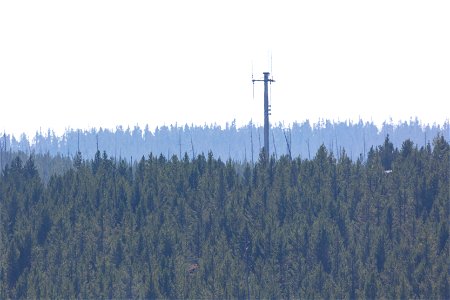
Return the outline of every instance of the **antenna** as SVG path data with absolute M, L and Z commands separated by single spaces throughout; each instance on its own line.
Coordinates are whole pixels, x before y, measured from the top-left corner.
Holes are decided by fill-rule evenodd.
M 270 71 L 272 71 L 271 67 L 273 66 L 271 66 L 272 62 L 272 53 L 270 49 L 268 52 L 268 57 L 269 61 Z
M 270 69 L 271 79 L 272 81 L 270 81 L 269 92 L 269 115 L 271 115 L 271 107 L 272 101 L 271 86 L 273 80 L 273 76 L 272 59 L 272 53 L 270 50 Z
M 253 85 L 255 81 L 256 82 L 264 82 L 264 146 L 263 150 L 265 154 L 266 160 L 269 156 L 269 127 L 270 129 L 269 118 L 270 112 L 271 110 L 269 104 L 269 83 L 275 82 L 275 80 L 271 78 L 269 78 L 270 72 L 263 72 L 264 78 L 265 79 L 252 79 Z
M 253 90 L 253 101 L 254 99 L 254 83 L 253 68 L 253 60 L 252 62 L 252 76 Z

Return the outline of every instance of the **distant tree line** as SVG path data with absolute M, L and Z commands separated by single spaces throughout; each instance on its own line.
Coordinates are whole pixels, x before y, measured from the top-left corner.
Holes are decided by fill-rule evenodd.
M 132 162 L 97 151 L 93 158 L 85 158 L 79 151 L 72 159 L 73 167 L 51 176 L 45 184 L 37 170 L 33 154 L 24 160 L 17 156 L 4 169 L 0 176 L 0 298 L 259 298 L 330 298 L 449 299 L 449 213 L 450 145 L 442 135 L 435 136 L 431 143 L 417 144 L 408 138 L 397 148 L 388 136 L 379 146 L 367 147 L 367 159 L 358 158 L 352 161 L 344 149 L 337 155 L 323 144 L 308 158 L 282 154 L 267 156 L 259 154 L 254 163 L 216 159 L 212 152 L 179 155 L 149 154 Z M 59 157 L 45 163 L 60 165 Z
M 139 159 L 150 152 L 170 157 L 176 154 L 179 158 L 186 152 L 192 157 L 200 153 L 213 152 L 217 158 L 224 160 L 231 159 L 235 161 L 246 162 L 256 161 L 263 144 L 263 129 L 251 123 L 239 128 L 232 122 L 223 128 L 217 125 L 193 126 L 182 126 L 174 125 L 157 127 L 153 132 L 148 127 L 142 128 L 138 126 L 124 129 L 120 126 L 113 130 L 105 129 L 78 130 L 69 129 L 61 136 L 57 136 L 53 131 L 39 132 L 29 139 L 23 134 L 20 138 L 4 133 L 0 140 L 0 149 L 2 153 L 20 151 L 24 153 L 47 154 L 73 157 L 79 150 L 85 158 L 93 158 L 97 150 L 106 151 L 110 156 L 132 160 Z M 400 147 L 404 140 L 409 139 L 417 145 L 423 146 L 431 142 L 438 133 L 450 139 L 450 127 L 448 122 L 443 125 L 421 125 L 417 119 L 412 121 L 395 124 L 385 122 L 379 130 L 375 124 L 361 121 L 357 123 L 322 121 L 312 124 L 308 121 L 301 123 L 295 123 L 288 127 L 281 124 L 273 125 L 270 135 L 270 145 L 271 153 L 277 157 L 290 153 L 292 157 L 311 158 L 323 143 L 336 157 L 344 148 L 350 159 L 354 160 L 362 156 L 365 160 L 370 147 L 381 144 L 388 134 L 395 147 Z

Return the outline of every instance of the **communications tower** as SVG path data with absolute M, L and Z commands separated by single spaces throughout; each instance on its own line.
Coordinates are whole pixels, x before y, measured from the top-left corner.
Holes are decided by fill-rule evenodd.
M 269 147 L 269 127 L 270 129 L 269 116 L 271 111 L 271 107 L 269 104 L 269 83 L 275 82 L 274 78 L 269 78 L 270 72 L 263 72 L 264 78 L 264 79 L 252 79 L 253 84 L 260 81 L 265 83 L 264 84 L 264 146 L 263 151 L 266 158 L 269 158 L 270 154 Z

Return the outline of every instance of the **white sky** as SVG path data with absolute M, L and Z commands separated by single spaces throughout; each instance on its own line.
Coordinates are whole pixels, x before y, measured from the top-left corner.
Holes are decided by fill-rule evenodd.
M 316 121 L 320 118 L 339 120 L 372 120 L 378 124 L 391 118 L 395 122 L 417 116 L 424 123 L 442 123 L 449 118 L 450 78 L 450 1 L 343 0 L 339 1 L 317 0 L 311 1 L 139 1 L 5 1 L 0 1 L 0 129 L 18 135 L 23 131 L 32 136 L 37 130 L 51 128 L 60 135 L 66 128 L 79 128 L 129 126 L 150 124 L 150 128 L 165 124 L 224 124 L 235 119 L 240 126 L 252 120 L 260 125 L 263 119 L 262 102 L 263 83 L 255 84 L 255 100 L 252 99 L 252 61 L 255 77 L 262 77 L 262 71 L 270 71 L 270 52 L 273 58 L 273 74 L 276 81 L 272 86 L 272 122 Z

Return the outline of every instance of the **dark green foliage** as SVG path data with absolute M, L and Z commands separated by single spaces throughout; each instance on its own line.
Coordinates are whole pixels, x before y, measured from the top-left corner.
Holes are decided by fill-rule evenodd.
M 377 295 L 377 286 L 375 280 L 374 274 L 370 274 L 369 277 L 369 278 L 366 282 L 364 288 L 364 298 L 367 299 L 375 299 Z
M 41 218 L 37 232 L 37 241 L 39 244 L 43 244 L 44 243 L 51 228 L 52 224 L 51 218 L 50 217 L 47 211 L 45 209 L 45 211 L 41 213 Z
M 449 232 L 448 228 L 449 224 L 448 225 L 448 220 L 444 220 L 440 225 L 439 232 L 439 237 L 438 250 L 440 251 L 444 250 L 448 240 L 449 236 Z
M 192 158 L 187 154 L 182 158 L 149 155 L 131 164 L 98 151 L 92 160 L 84 160 L 79 153 L 71 163 L 72 167 L 43 180 L 37 161 L 43 158 L 35 156 L 11 159 L 0 178 L 0 298 L 208 298 L 331 298 L 446 299 L 450 298 L 448 269 L 449 249 L 449 165 L 450 146 L 442 136 L 437 136 L 432 144 L 420 148 L 407 139 L 398 151 L 387 137 L 383 145 L 370 149 L 367 159 L 352 162 L 344 151 L 335 157 L 332 150 L 321 145 L 312 160 L 293 159 L 287 156 L 266 158 L 262 154 L 254 165 L 214 159 L 212 152 Z M 48 170 L 62 161 L 47 158 Z
M 391 143 L 389 139 L 389 135 L 387 135 L 387 136 L 383 145 L 383 146 L 380 147 L 380 151 L 381 163 L 385 170 L 391 170 L 392 168 L 392 162 L 394 158 L 394 147 L 392 143 Z M 407 153 L 408 150 L 403 151 Z
M 376 245 L 375 256 L 376 265 L 378 272 L 380 272 L 384 270 L 385 256 L 385 242 L 383 237 L 382 237 L 380 238 L 379 238 Z
M 320 262 L 322 266 L 324 271 L 328 273 L 331 271 L 331 267 L 329 255 L 329 240 L 327 231 L 323 228 L 322 227 L 319 231 L 317 238 L 315 250 L 318 261 Z

